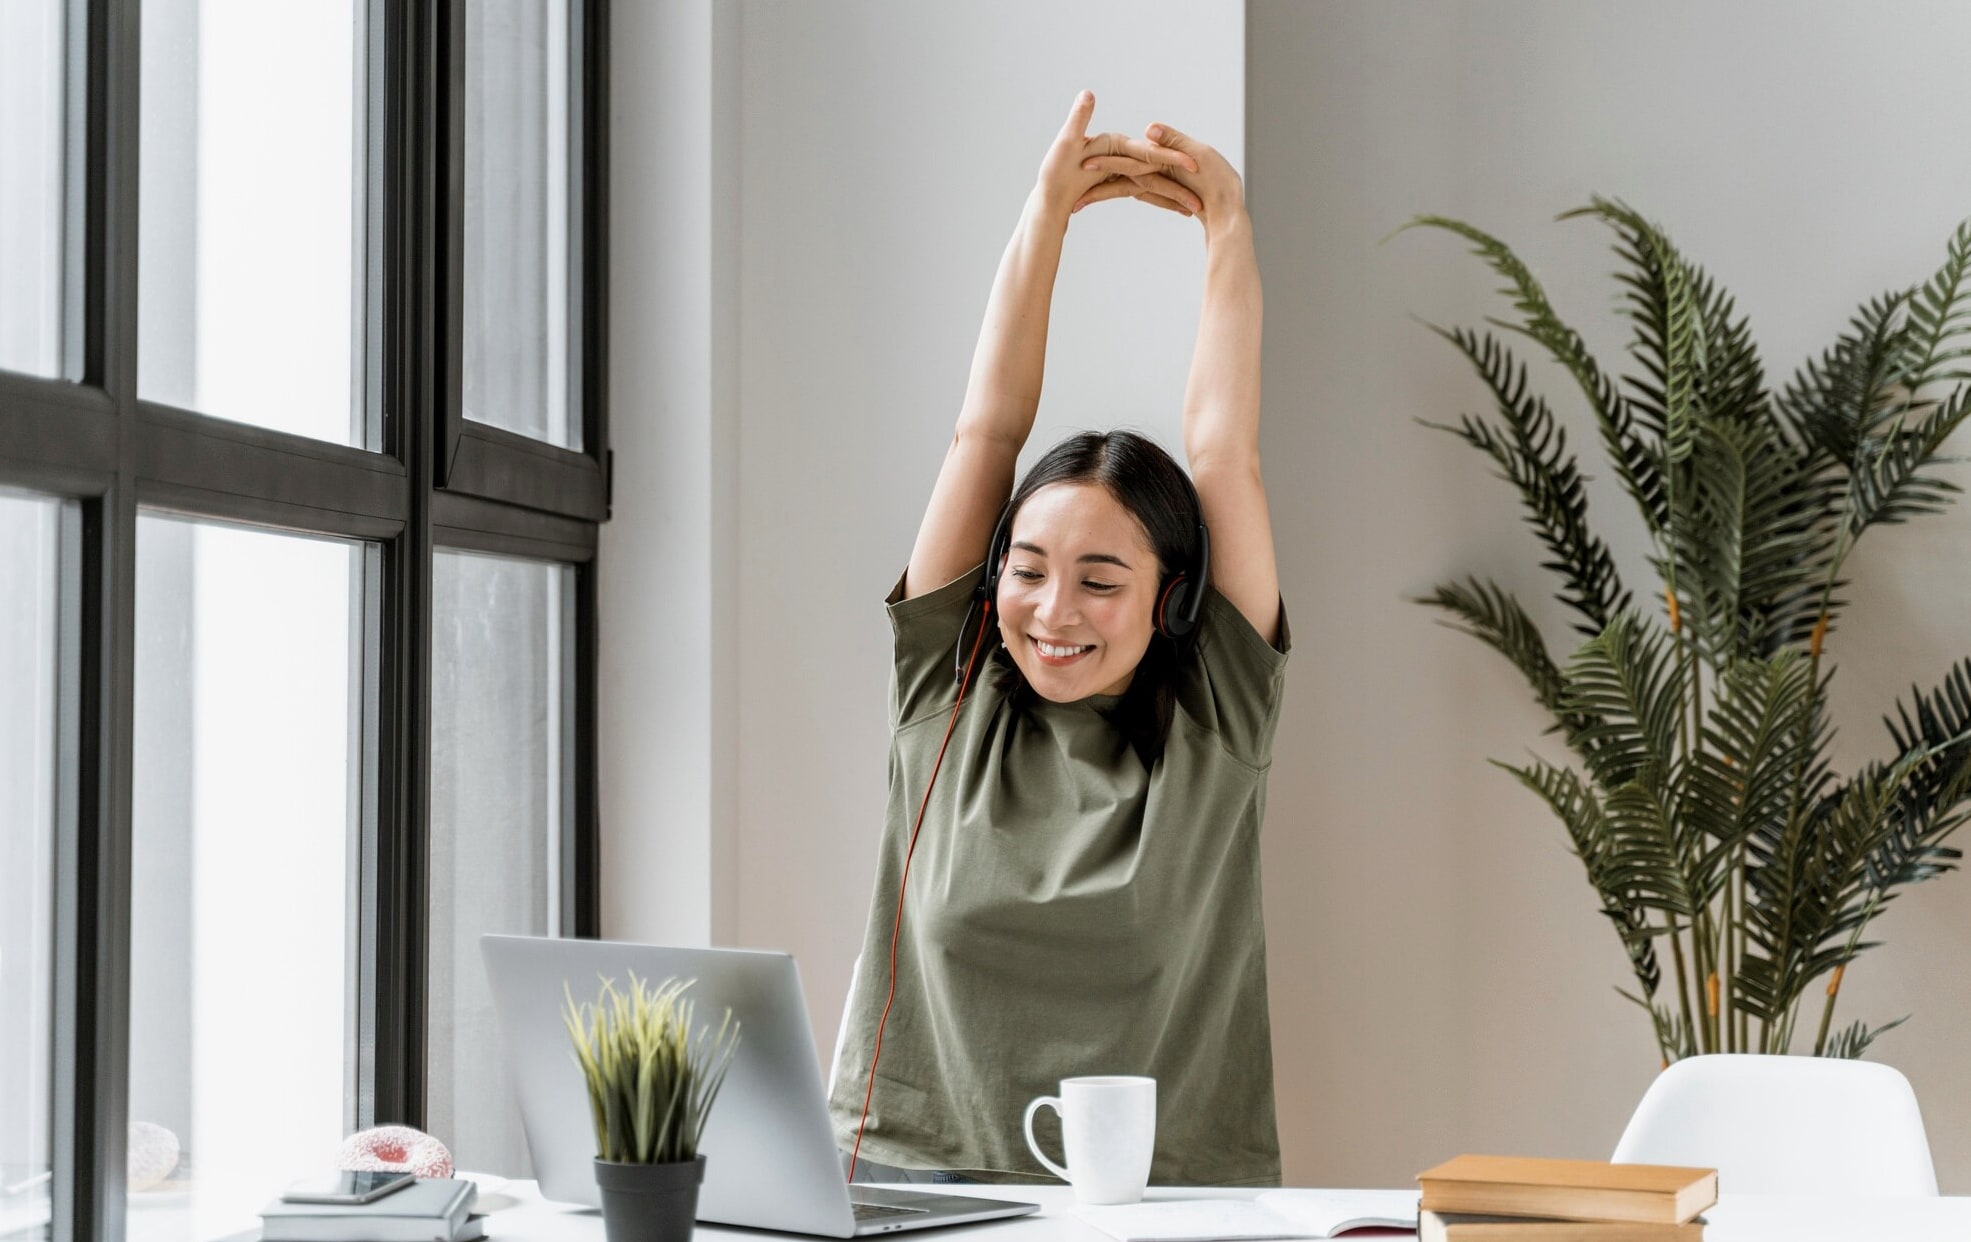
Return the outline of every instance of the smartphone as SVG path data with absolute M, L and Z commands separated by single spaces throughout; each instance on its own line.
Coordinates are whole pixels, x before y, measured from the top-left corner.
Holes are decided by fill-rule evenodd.
M 291 1185 L 281 1196 L 283 1202 L 353 1205 L 371 1202 L 414 1183 L 417 1179 L 414 1173 L 399 1171 L 343 1171 L 333 1175 L 305 1180 Z

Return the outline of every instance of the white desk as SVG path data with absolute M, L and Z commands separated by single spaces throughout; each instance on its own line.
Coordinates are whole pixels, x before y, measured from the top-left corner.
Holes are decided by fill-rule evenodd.
M 1706 1242 L 1967 1242 L 1971 1237 L 1971 1198 L 1943 1197 L 1932 1199 L 1803 1198 L 1726 1194 L 1707 1216 Z M 903 1187 L 1039 1202 L 1042 1212 L 1008 1220 L 895 1236 L 954 1242 L 962 1237 L 977 1242 L 1113 1242 L 1109 1237 L 1072 1216 L 1072 1192 L 1066 1187 L 969 1186 Z M 532 1182 L 510 1182 L 502 1194 L 518 1202 L 487 1217 L 488 1242 L 602 1242 L 601 1216 L 596 1211 L 545 1203 Z M 1149 1200 L 1207 1197 L 1249 1199 L 1260 1192 L 1255 1189 L 1203 1189 L 1151 1188 Z M 695 1235 L 708 1241 L 754 1242 L 773 1237 L 799 1237 L 700 1224 Z M 1364 1230 L 1341 1235 L 1352 1240 L 1411 1238 L 1408 1232 Z

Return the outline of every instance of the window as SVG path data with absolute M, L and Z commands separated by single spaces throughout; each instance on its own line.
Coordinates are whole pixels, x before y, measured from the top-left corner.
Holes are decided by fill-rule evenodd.
M 494 928 L 595 935 L 594 550 L 607 509 L 607 423 L 601 403 L 604 217 L 589 187 L 601 184 L 602 0 L 537 3 L 506 45 L 501 9 L 460 0 L 335 0 L 300 6 L 218 0 L 5 0 L 0 13 L 0 675 L 0 1233 L 68 1242 L 200 1242 L 245 1226 L 282 1182 L 320 1168 L 350 1130 L 390 1121 L 425 1126 L 495 1172 L 517 1172 L 518 1131 L 497 1121 L 503 1073 L 485 1014 L 475 935 Z M 469 292 L 465 257 L 469 187 L 506 185 L 471 208 L 475 238 L 503 237 L 525 255 L 521 283 Z M 495 425 L 465 393 L 465 307 L 502 299 L 473 356 L 515 425 Z M 467 173 L 466 123 L 488 144 L 534 144 L 488 182 Z M 163 1182 L 126 1190 L 132 1152 L 162 1168 Z M 465 69 L 472 42 L 504 67 Z
M 61 505 L 46 498 L 0 491 L 0 577 L 16 588 L 0 593 L 0 1236 L 45 1237 L 51 1209 L 51 1108 L 54 900 L 53 859 L 57 820 L 57 688 L 62 657 L 59 562 Z
M 198 1242 L 255 1227 L 260 1205 L 301 1171 L 329 1167 L 350 1122 L 357 1025 L 349 980 L 360 918 L 362 545 L 145 516 L 138 522 L 131 906 L 129 1088 L 133 1177 L 128 1203 L 133 1236 Z
M 477 0 L 447 6 L 448 52 L 465 87 L 458 107 L 447 112 L 443 141 L 456 157 L 444 213 L 451 302 L 446 320 L 445 374 L 459 379 L 442 397 L 441 479 L 452 493 L 493 496 L 590 522 L 606 518 L 608 491 L 605 412 L 601 400 L 597 349 L 604 292 L 595 237 L 602 219 L 592 154 L 585 175 L 571 175 L 571 166 L 602 142 L 598 46 L 605 42 L 601 7 L 567 0 Z
M 567 6 L 550 0 L 480 0 L 465 7 L 463 406 L 465 417 L 565 448 L 582 448 L 580 422 L 571 422 L 568 364 L 569 51 Z
M 454 1136 L 453 1156 L 463 1167 L 497 1169 L 518 1175 L 530 1168 L 516 1105 L 508 1088 L 489 987 L 479 960 L 481 933 L 558 934 L 572 902 L 564 891 L 563 843 L 574 813 L 571 781 L 574 668 L 574 588 L 572 568 L 547 563 L 441 550 L 436 557 L 433 600 L 432 691 L 431 935 L 428 1117 L 435 1131 Z
M 47 376 L 60 374 L 60 333 L 63 304 L 63 227 L 64 3 L 60 0 L 9 0 L 0 6 L 0 171 L 0 304 L 0 368 Z
M 142 6 L 140 205 L 139 389 L 147 400 L 344 444 L 370 445 L 355 377 L 360 358 L 357 311 L 363 296 L 358 243 L 361 11 L 353 0 L 312 0 L 305 4 L 202 3 L 198 0 L 145 0 Z

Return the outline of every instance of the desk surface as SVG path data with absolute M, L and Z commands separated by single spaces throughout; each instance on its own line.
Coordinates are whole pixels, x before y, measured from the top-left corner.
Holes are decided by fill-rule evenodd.
M 1897 1199 L 1724 1195 L 1707 1217 L 1706 1242 L 1964 1242 L 1971 1237 L 1971 1198 Z M 1041 1203 L 1041 1212 L 1020 1218 L 894 1236 L 957 1241 L 961 1234 L 974 1242 L 1112 1242 L 1110 1238 L 1072 1215 L 1072 1193 L 1066 1186 L 953 1186 L 936 1190 Z M 489 1242 L 602 1242 L 601 1219 L 596 1211 L 544 1202 L 534 1182 L 511 1182 L 487 1206 L 513 1201 L 487 1217 Z M 1147 1192 L 1149 1201 L 1195 1198 L 1251 1198 L 1260 1192 L 1254 1189 L 1186 1189 L 1158 1187 Z M 772 1237 L 802 1237 L 700 1224 L 696 1235 L 708 1242 L 757 1242 Z M 1363 1230 L 1340 1235 L 1355 1240 L 1411 1238 L 1408 1232 Z

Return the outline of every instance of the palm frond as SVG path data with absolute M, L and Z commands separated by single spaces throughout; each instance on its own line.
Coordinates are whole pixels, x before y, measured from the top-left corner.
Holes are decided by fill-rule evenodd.
M 1859 1020 L 1832 1038 L 1822 1055 L 1829 1058 L 1846 1059 L 1859 1059 L 1876 1038 L 1906 1022 L 1910 1015 L 1906 1015 L 1871 1029 Z
M 1919 515 L 1942 513 L 1952 497 L 1963 490 L 1957 484 L 1932 474 L 1918 473 L 1934 465 L 1962 460 L 1941 455 L 1943 443 L 1971 416 L 1971 388 L 1960 388 L 1946 401 L 1929 410 L 1913 427 L 1899 420 L 1879 435 L 1866 436 L 1857 447 L 1849 475 L 1849 531 L 1855 537 L 1871 525 L 1901 523 Z
M 1895 718 L 1883 717 L 1897 750 L 1904 754 L 1926 747 L 1933 757 L 1915 771 L 1910 784 L 1938 802 L 1953 806 L 1971 796 L 1971 691 L 1971 657 L 1949 669 L 1939 686 L 1926 694 L 1913 684 L 1911 688 L 1912 706 L 1906 707 L 1898 699 Z
M 1899 753 L 1897 762 L 1910 765 L 1909 777 L 1902 787 L 1890 832 L 1869 862 L 1871 882 L 1884 889 L 1929 880 L 1954 869 L 1962 853 L 1941 843 L 1971 819 L 1971 718 L 1971 658 L 1950 669 L 1938 688 L 1926 695 L 1912 685 L 1913 706 L 1896 703 L 1897 717 L 1884 719 Z
M 1524 767 L 1497 764 L 1542 798 L 1562 822 L 1600 900 L 1603 914 L 1615 925 L 1645 996 L 1654 996 L 1662 976 L 1651 941 L 1666 929 L 1651 926 L 1642 907 L 1632 901 L 1632 894 L 1640 888 L 1662 887 L 1659 878 L 1645 874 L 1657 861 L 1628 847 L 1604 813 L 1596 792 L 1570 770 L 1537 760 Z
M 1518 489 L 1528 521 L 1553 557 L 1542 565 L 1562 576 L 1562 600 L 1584 619 L 1575 627 L 1588 636 L 1599 635 L 1614 615 L 1630 606 L 1609 548 L 1589 529 L 1586 495 L 1576 457 L 1567 451 L 1566 437 L 1543 399 L 1528 393 L 1526 370 L 1492 334 L 1433 328 L 1468 359 L 1492 393 L 1502 427 L 1466 414 L 1457 425 L 1425 424 L 1455 434 L 1493 459 L 1504 477 Z
M 1681 1015 L 1662 1002 L 1652 998 L 1647 1000 L 1617 987 L 1618 995 L 1645 1010 L 1650 1017 L 1663 1062 L 1666 1066 L 1671 1062 L 1696 1053 L 1696 1042 L 1693 1028 Z
M 1875 886 L 1871 860 L 1894 831 L 1900 791 L 1916 763 L 1908 759 L 1893 765 L 1872 764 L 1824 797 L 1809 815 L 1797 816 L 1771 834 L 1755 832 L 1748 846 L 1758 865 L 1751 869 L 1746 924 L 1749 940 L 1758 953 L 1745 961 L 1737 981 L 1740 1006 L 1765 1022 L 1780 1021 L 1811 982 L 1875 945 L 1856 941 L 1855 936 L 1888 897 Z
M 1562 219 L 1590 216 L 1603 220 L 1617 235 L 1616 251 L 1631 268 L 1615 277 L 1628 289 L 1625 299 L 1636 336 L 1629 350 L 1646 372 L 1646 381 L 1628 384 L 1641 422 L 1660 439 L 1663 469 L 1667 474 L 1691 455 L 1696 402 L 1701 316 L 1692 285 L 1691 271 L 1664 232 L 1620 201 L 1595 196 L 1587 206 L 1562 214 Z M 1674 506 L 1675 495 L 1672 487 L 1666 499 Z
M 1773 418 L 1761 360 L 1751 334 L 1749 320 L 1737 314 L 1733 297 L 1700 267 L 1685 260 L 1686 278 L 1697 313 L 1697 341 L 1694 353 L 1693 397 L 1698 417 L 1718 422 L 1771 426 Z
M 1931 279 L 1911 292 L 1908 302 L 1909 328 L 1906 351 L 1902 362 L 1907 405 L 1919 401 L 1927 388 L 1935 383 L 1971 381 L 1971 372 L 1964 369 L 1962 360 L 1971 356 L 1971 348 L 1963 343 L 1971 331 L 1971 219 L 1960 223 L 1947 245 L 1946 260 Z
M 1802 783 L 1826 782 L 1828 734 L 1824 717 L 1817 713 L 1810 661 L 1790 650 L 1768 659 L 1745 660 L 1726 667 L 1718 679 L 1703 730 L 1705 744 L 1691 769 L 1682 810 L 1702 828 L 1706 843 L 1694 883 L 1706 902 L 1713 898 L 1722 886 L 1740 849 L 1759 831 L 1775 829 L 1785 821 L 1795 789 Z
M 1865 303 L 1851 319 L 1849 329 L 1817 360 L 1810 359 L 1776 397 L 1774 407 L 1781 426 L 1787 430 L 1802 453 L 1802 466 L 1810 471 L 1822 466 L 1849 470 L 1865 438 L 1883 418 L 1891 416 L 1897 408 L 1896 393 L 1909 349 L 1906 310 L 1910 294 L 1905 290 L 1891 290 Z
M 1720 665 L 1771 653 L 1807 636 L 1817 618 L 1821 594 L 1835 551 L 1837 520 L 1827 492 L 1817 494 L 1775 429 L 1764 420 L 1734 421 L 1700 417 L 1692 431 L 1698 448 L 1689 461 L 1687 519 L 1676 526 L 1673 550 L 1679 562 L 1676 582 L 1705 656 Z
M 1616 791 L 1636 781 L 1647 767 L 1665 775 L 1676 767 L 1675 743 L 1684 690 L 1684 672 L 1673 656 L 1667 634 L 1654 628 L 1633 611 L 1620 615 L 1603 634 L 1583 645 L 1570 660 L 1564 675 L 1563 709 L 1594 722 L 1582 735 L 1584 760 L 1603 790 Z
M 1637 779 L 1606 793 L 1602 809 L 1618 842 L 1631 904 L 1663 913 L 1669 928 L 1689 927 L 1703 906 L 1695 872 L 1696 855 L 1685 836 L 1691 829 L 1690 821 L 1674 813 L 1670 781 L 1652 766 L 1641 770 Z
M 1594 412 L 1604 445 L 1621 479 L 1653 533 L 1668 524 L 1660 447 L 1651 444 L 1638 428 L 1636 414 L 1615 384 L 1608 379 L 1578 333 L 1559 318 L 1534 274 L 1503 241 L 1465 222 L 1427 214 L 1414 219 L 1397 231 L 1426 227 L 1451 232 L 1472 243 L 1473 251 L 1508 283 L 1498 291 L 1511 300 L 1521 319 L 1499 325 L 1538 342 L 1574 379 Z
M 1564 679 L 1537 627 L 1512 594 L 1491 581 L 1472 577 L 1461 583 L 1444 583 L 1414 602 L 1444 610 L 1459 620 L 1443 624 L 1476 637 L 1506 657 L 1525 677 L 1537 700 L 1557 718 L 1554 729 L 1563 732 L 1571 744 L 1596 723 L 1588 716 L 1568 708 L 1564 702 Z

